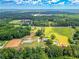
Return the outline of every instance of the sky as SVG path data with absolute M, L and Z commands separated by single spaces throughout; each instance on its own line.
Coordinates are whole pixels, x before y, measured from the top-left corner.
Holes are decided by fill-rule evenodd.
M 79 9 L 79 0 L 0 0 L 0 9 Z

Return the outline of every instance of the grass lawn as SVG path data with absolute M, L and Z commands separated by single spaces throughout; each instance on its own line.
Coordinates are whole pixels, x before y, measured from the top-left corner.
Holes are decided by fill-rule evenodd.
M 54 27 L 54 32 L 55 32 L 62 35 L 69 37 L 67 38 L 72 38 L 72 36 L 75 31 L 75 30 L 69 27 L 56 27 L 55 29 Z
M 12 24 L 21 24 L 21 20 L 14 20 L 8 23 Z
M 22 47 L 31 47 L 29 48 L 40 46 L 41 47 L 45 47 L 45 43 L 43 42 L 37 43 L 39 42 L 33 42 L 31 43 L 26 43 L 22 44 Z
M 79 32 L 79 27 L 77 27 L 76 28 Z
M 58 46 L 68 46 L 69 44 L 68 40 L 68 36 L 62 35 L 61 36 L 62 28 L 60 28 L 61 30 L 61 32 L 59 33 L 55 31 L 57 29 L 58 31 L 58 28 L 52 27 L 45 27 L 45 33 L 44 31 L 45 37 L 46 37 L 50 39 L 51 39 L 51 35 L 55 35 L 57 37 L 52 41 L 56 41 Z M 60 30 L 59 29 L 59 31 L 60 31 Z M 65 30 L 64 31 L 65 33 Z

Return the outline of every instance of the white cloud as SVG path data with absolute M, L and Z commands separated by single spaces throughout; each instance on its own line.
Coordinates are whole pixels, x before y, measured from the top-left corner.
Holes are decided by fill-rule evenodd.
M 51 2 L 56 2 L 60 0 L 58 0 L 51 0 Z
M 47 2 L 50 4 L 53 2 L 56 2 L 60 0 L 51 0 Z
M 14 0 L 17 4 L 21 4 L 23 0 Z
M 64 5 L 64 2 L 62 2 L 58 4 L 63 5 Z
M 24 3 L 33 4 L 42 4 L 43 2 L 42 1 L 44 0 L 3 0 L 6 1 L 13 1 L 17 3 L 15 4 L 23 4 L 21 3 L 26 4 Z M 50 4 L 54 3 L 60 0 L 46 0 L 47 3 Z M 71 4 L 75 4 L 73 3 L 78 4 L 79 2 L 79 0 L 68 0 L 71 1 Z M 64 2 L 59 2 L 61 3 L 57 3 L 60 4 L 64 4 Z
M 41 0 L 33 1 L 35 0 L 14 0 L 17 4 L 26 3 L 32 4 L 36 4 L 41 2 Z
M 32 4 L 36 4 L 41 2 L 41 0 L 36 0 L 38 1 L 31 1 Z
M 73 0 L 70 2 L 75 3 L 79 3 L 79 0 Z
M 22 1 L 25 3 L 29 3 L 33 0 L 25 0 L 27 1 Z
M 51 4 L 51 1 L 48 1 L 48 4 Z

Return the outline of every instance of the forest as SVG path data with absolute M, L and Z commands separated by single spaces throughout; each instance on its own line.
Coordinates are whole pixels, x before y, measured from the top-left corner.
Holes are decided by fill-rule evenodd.
M 47 47 L 43 48 L 42 47 L 28 48 L 29 47 L 25 48 L 16 49 L 14 48 L 8 48 L 0 49 L 0 58 L 3 59 L 79 59 L 79 45 L 71 45 L 67 47 L 62 47 L 64 48 L 56 46 L 49 44 L 46 43 Z
M 10 40 L 14 38 L 20 38 L 26 36 L 24 35 L 29 35 L 30 33 L 31 27 L 30 26 L 22 27 L 24 26 L 15 27 L 14 25 L 10 24 L 9 25 L 9 21 L 12 21 L 10 20 L 0 20 L 0 40 L 4 40 L 2 41 L 6 40 Z

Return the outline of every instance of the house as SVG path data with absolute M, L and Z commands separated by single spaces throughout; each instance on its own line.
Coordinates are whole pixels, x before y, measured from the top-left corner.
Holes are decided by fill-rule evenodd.
M 32 25 L 32 20 L 30 19 L 21 19 L 22 26 L 23 25 Z

